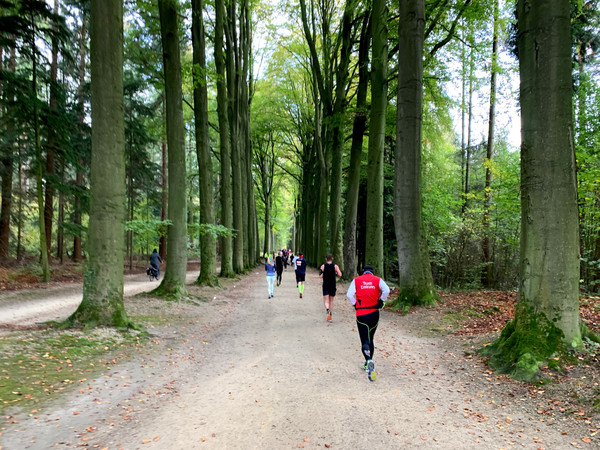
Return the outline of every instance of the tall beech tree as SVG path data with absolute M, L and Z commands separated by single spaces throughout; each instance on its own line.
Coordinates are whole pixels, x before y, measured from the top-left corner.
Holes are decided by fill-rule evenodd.
M 227 83 L 227 108 L 231 157 L 232 224 L 236 232 L 233 242 L 232 263 L 234 272 L 239 273 L 243 271 L 244 265 L 243 253 L 244 247 L 245 230 L 243 225 L 244 205 L 242 190 L 242 151 L 240 147 L 240 132 L 241 128 L 240 119 L 240 99 L 242 78 L 241 69 L 241 50 L 239 45 L 237 25 L 237 9 L 238 1 L 231 0 L 226 3 L 226 15 L 225 32 L 226 44 L 225 59 Z
M 484 265 L 482 273 L 482 284 L 486 287 L 490 287 L 493 273 L 492 266 L 492 248 L 490 234 L 490 220 L 492 197 L 492 164 L 494 151 L 495 137 L 496 96 L 497 86 L 498 62 L 499 22 L 499 5 L 498 0 L 494 0 L 493 9 L 493 29 L 490 84 L 490 101 L 488 125 L 488 137 L 486 150 L 485 173 L 485 182 L 483 224 L 482 257 Z
M 6 259 L 9 255 L 9 240 L 11 232 L 10 226 L 13 207 L 12 194 L 13 196 L 13 175 L 15 164 L 16 136 L 14 123 L 9 116 L 9 110 L 8 105 L 14 103 L 14 94 L 10 86 L 2 86 L 2 97 L 0 97 L 4 106 L 0 108 L 0 116 L 5 128 L 3 144 L 0 150 L 0 164 L 2 180 L 1 185 L 2 190 L 1 197 L 0 220 L 0 258 Z M 14 75 L 16 68 L 16 60 L 14 48 L 10 48 L 7 67 L 8 72 Z
M 91 199 L 88 246 L 89 256 L 84 279 L 82 303 L 68 320 L 72 324 L 81 323 L 123 327 L 130 324 L 125 311 L 123 301 L 123 268 L 125 253 L 124 242 L 125 202 L 126 198 L 125 181 L 125 147 L 123 105 L 123 17 L 122 0 L 91 0 L 90 29 L 92 144 L 91 177 L 90 183 Z
M 397 244 L 399 300 L 411 304 L 425 304 L 434 302 L 435 296 L 426 238 L 423 226 L 421 196 L 421 153 L 423 101 L 423 57 L 425 17 L 424 12 L 424 0 L 399 0 L 399 24 L 398 57 L 401 62 L 398 67 L 398 81 L 394 196 L 394 221 Z
M 356 96 L 356 110 L 353 125 L 347 190 L 346 191 L 346 207 L 344 221 L 344 244 L 343 248 L 344 266 L 343 278 L 351 281 L 357 273 L 357 264 L 356 260 L 357 248 L 356 242 L 357 218 L 361 163 L 362 159 L 364 135 L 367 123 L 367 98 L 369 79 L 369 52 L 371 36 L 371 10 L 367 8 L 364 14 L 360 36 L 358 52 L 358 82 Z
M 186 170 L 185 131 L 183 119 L 181 69 L 179 47 L 178 18 L 177 0 L 158 0 L 163 52 L 163 61 L 165 85 L 166 122 L 167 134 L 168 158 L 167 166 L 168 170 L 168 211 L 167 216 L 170 221 L 167 233 L 167 241 L 166 270 L 161 285 L 156 289 L 157 293 L 176 298 L 186 294 L 187 248 L 187 228 L 186 181 Z
M 384 244 L 383 237 L 383 165 L 387 103 L 388 34 L 387 23 L 388 11 L 385 0 L 374 0 L 372 11 L 372 51 L 371 74 L 371 106 L 368 153 L 367 207 L 366 228 L 366 263 L 371 265 L 377 274 L 383 275 Z
M 556 353 L 581 348 L 583 330 L 579 310 L 579 244 L 572 106 L 572 61 L 570 30 L 570 0 L 519 0 L 517 4 L 518 24 L 518 48 L 520 71 L 520 93 L 522 132 L 521 165 L 521 252 L 519 293 L 514 319 L 506 325 L 498 340 L 483 350 L 491 356 L 490 363 L 499 370 L 521 380 L 534 380 L 539 373 L 538 366 Z
M 216 83 L 217 91 L 217 109 L 219 128 L 219 144 L 221 160 L 221 174 L 220 180 L 221 224 L 231 230 L 233 224 L 232 213 L 231 160 L 230 138 L 229 137 L 230 129 L 228 115 L 227 87 L 224 48 L 224 37 L 226 13 L 225 0 L 215 0 L 215 21 L 214 54 L 217 77 Z M 220 277 L 230 277 L 234 275 L 233 266 L 233 242 L 231 236 L 221 236 L 221 268 Z
M 209 143 L 208 120 L 208 102 L 206 70 L 205 40 L 203 14 L 203 0 L 192 0 L 192 30 L 194 90 L 194 105 L 196 148 L 199 174 L 200 208 L 200 224 L 215 225 L 215 219 L 213 193 L 213 176 L 211 156 Z M 203 232 L 200 237 L 201 264 L 199 276 L 197 282 L 203 284 L 214 285 L 216 281 L 216 236 L 210 232 Z

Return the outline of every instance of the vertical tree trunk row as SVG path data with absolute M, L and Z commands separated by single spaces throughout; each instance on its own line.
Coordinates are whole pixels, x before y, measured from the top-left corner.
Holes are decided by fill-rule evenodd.
M 196 150 L 199 173 L 200 215 L 200 224 L 215 225 L 215 219 L 213 195 L 213 173 L 209 142 L 208 121 L 208 96 L 207 89 L 205 43 L 203 15 L 204 6 L 202 0 L 192 0 L 192 34 L 194 73 L 194 101 Z M 216 281 L 216 238 L 211 232 L 201 233 L 200 240 L 201 262 L 200 272 L 197 282 L 203 284 L 214 285 Z
M 383 163 L 387 101 L 387 77 L 388 51 L 387 8 L 385 0 L 373 0 L 372 37 L 372 51 L 371 96 L 372 100 L 369 133 L 368 158 L 367 202 L 366 233 L 366 263 L 371 265 L 374 269 L 376 274 L 382 275 L 384 267 L 383 259 Z
M 181 71 L 177 16 L 178 18 L 177 0 L 158 0 L 161 31 L 161 37 L 163 48 L 163 62 L 165 85 L 165 95 L 168 153 L 168 218 L 171 222 L 168 228 L 167 241 L 166 269 L 159 290 L 168 296 L 179 297 L 187 292 L 185 287 L 187 266 L 187 215 L 186 183 L 182 182 L 186 179 L 185 131 L 183 119 Z

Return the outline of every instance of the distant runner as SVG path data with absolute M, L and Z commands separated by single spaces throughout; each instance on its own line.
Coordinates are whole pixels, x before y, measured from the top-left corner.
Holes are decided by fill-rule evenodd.
M 333 256 L 329 253 L 326 257 L 326 263 L 321 266 L 319 274 L 323 281 L 322 289 L 325 309 L 327 313 L 326 320 L 331 323 L 332 320 L 333 301 L 336 294 L 336 277 L 341 277 L 342 273 L 337 265 L 333 263 Z
M 390 292 L 388 285 L 380 278 L 374 275 L 372 266 L 366 265 L 363 270 L 363 275 L 356 277 L 350 284 L 346 295 L 350 302 L 355 306 L 357 325 L 361 343 L 361 349 L 365 360 L 363 368 L 367 373 L 370 381 L 375 381 L 377 377 L 372 359 L 374 354 L 374 335 L 377 329 L 380 314 L 379 309 L 383 307 L 384 302 L 387 298 Z
M 303 257 L 303 253 L 299 251 L 297 255 L 292 262 L 296 272 L 296 279 L 298 287 L 299 294 L 299 298 L 303 297 L 304 286 L 306 270 L 306 262 Z
M 278 251 L 278 255 L 275 259 L 275 263 L 277 276 L 277 285 L 278 287 L 281 283 L 282 279 L 283 265 L 284 265 L 283 260 L 283 255 L 282 251 Z
M 275 278 L 276 272 L 274 262 L 268 257 L 265 264 L 265 269 L 267 273 L 266 276 L 268 292 L 268 299 L 272 298 L 274 294 L 274 290 Z

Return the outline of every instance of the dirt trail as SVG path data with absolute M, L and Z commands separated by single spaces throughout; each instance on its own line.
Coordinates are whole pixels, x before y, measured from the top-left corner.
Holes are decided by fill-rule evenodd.
M 264 272 L 261 267 L 201 306 L 179 305 L 188 320 L 174 328 L 157 328 L 152 350 L 111 368 L 106 374 L 33 418 L 25 412 L 4 425 L 0 439 L 3 449 L 97 448 L 122 449 L 209 449 L 375 448 L 501 449 L 515 446 L 552 449 L 572 448 L 576 437 L 563 434 L 563 423 L 541 422 L 521 406 L 527 391 L 514 384 L 508 402 L 493 377 L 485 378 L 485 372 L 446 340 L 419 337 L 406 331 L 411 317 L 383 311 L 376 337 L 375 361 L 379 379 L 371 383 L 361 368 L 362 360 L 353 311 L 344 296 L 346 286 L 340 284 L 332 324 L 326 323 L 317 273 L 309 271 L 304 298 L 299 300 L 292 271 L 284 272 L 283 285 L 275 288 L 275 298 L 268 300 Z
M 9 326 L 27 327 L 43 322 L 54 320 L 60 320 L 66 318 L 76 310 L 82 299 L 82 283 L 66 283 L 63 285 L 50 287 L 46 289 L 19 290 L 0 293 L 0 329 Z M 160 281 L 150 282 L 145 274 L 126 275 L 124 286 L 124 296 L 131 296 L 143 292 L 148 292 L 156 287 Z M 197 272 L 188 272 L 187 283 L 192 282 L 197 276 Z

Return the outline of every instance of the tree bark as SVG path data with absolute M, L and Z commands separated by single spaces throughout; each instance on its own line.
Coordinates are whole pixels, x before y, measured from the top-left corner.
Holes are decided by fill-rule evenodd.
M 474 63 L 474 54 L 475 50 L 472 48 L 470 49 L 469 64 L 468 96 L 467 115 L 467 130 L 465 155 L 464 174 L 464 187 L 463 196 L 462 215 L 464 216 L 469 205 L 470 179 L 470 166 L 472 151 L 472 140 L 473 104 L 473 88 L 474 72 L 475 68 Z
M 86 31 L 87 23 L 86 16 L 82 14 L 82 24 L 80 28 L 79 47 L 79 67 L 77 95 L 78 122 L 79 138 L 83 142 L 83 132 L 85 125 L 84 91 L 86 67 Z M 82 228 L 82 204 L 81 197 L 84 191 L 83 159 L 80 155 L 77 159 L 77 163 L 75 183 L 76 188 L 79 194 L 75 196 L 73 220 L 78 232 L 73 239 L 73 249 L 72 260 L 76 262 L 80 261 L 82 257 L 82 240 L 80 235 Z
M 14 156 L 16 137 L 14 133 L 14 127 L 11 122 L 7 122 L 7 132 L 5 137 L 8 141 L 5 151 L 2 152 L 1 162 L 2 178 L 2 187 L 0 217 L 0 258 L 5 259 L 9 257 L 12 207 L 14 160 Z M 15 50 L 11 48 L 7 70 L 13 74 L 16 69 L 16 59 Z M 0 114 L 7 112 L 1 108 Z M 4 95 L 8 95 L 5 89 Z
M 35 172 L 37 197 L 40 249 L 40 261 L 42 273 L 42 280 L 47 283 L 50 279 L 48 259 L 48 253 L 46 243 L 46 231 L 44 211 L 43 165 L 43 161 L 40 135 L 39 112 L 37 93 L 37 65 L 36 28 L 32 11 L 30 12 L 32 32 L 30 44 L 31 48 L 32 68 L 31 95 L 34 105 L 33 110 L 35 157 Z
M 242 182 L 242 171 L 240 141 L 240 122 L 239 118 L 240 100 L 240 60 L 239 55 L 240 51 L 237 35 L 237 0 L 230 0 L 227 4 L 227 23 L 225 27 L 226 45 L 225 59 L 228 91 L 227 108 L 229 123 L 229 132 L 231 156 L 231 171 L 232 211 L 233 227 L 236 234 L 233 240 L 232 264 L 234 273 L 241 273 L 244 267 L 243 260 L 244 231 L 243 226 Z
M 178 298 L 186 293 L 187 250 L 186 189 L 186 170 L 185 131 L 183 119 L 181 70 L 179 48 L 178 26 L 177 19 L 178 13 L 176 0 L 158 0 L 163 52 L 168 156 L 168 218 L 171 223 L 168 228 L 167 237 L 167 249 L 165 274 L 158 291 L 168 297 Z
M 204 8 L 203 0 L 192 0 L 192 35 L 194 74 L 194 102 L 196 149 L 199 172 L 200 218 L 200 224 L 215 225 L 212 163 L 209 143 L 208 120 L 208 98 L 207 89 L 205 43 L 203 13 Z M 216 285 L 216 236 L 208 231 L 200 235 L 201 265 L 197 283 L 212 285 Z
M 538 366 L 555 354 L 581 348 L 583 331 L 579 310 L 579 244 L 574 142 L 573 138 L 570 9 L 570 0 L 519 0 L 518 5 L 518 43 L 520 70 L 520 100 L 522 113 L 521 188 L 521 257 L 519 273 L 520 285 L 514 320 L 507 324 L 499 339 L 485 351 L 492 355 L 490 364 L 518 379 L 533 380 L 539 375 Z
M 56 117 L 58 108 L 57 101 L 58 50 L 58 39 L 54 34 L 52 40 L 50 82 L 50 90 L 49 107 L 50 123 L 46 145 L 45 184 L 45 194 L 44 209 L 45 225 L 47 254 L 51 254 L 53 219 L 54 208 L 53 210 L 55 184 L 55 158 L 57 142 L 56 135 L 56 129 L 53 123 Z M 59 0 L 54 0 L 54 14 L 58 15 L 59 11 Z
M 130 325 L 123 304 L 123 285 L 125 201 L 125 153 L 123 107 L 123 12 L 121 0 L 92 0 L 90 20 L 91 60 L 92 152 L 90 190 L 89 259 L 84 280 L 83 299 L 75 313 L 69 318 L 68 322 L 122 327 Z
M 383 275 L 384 266 L 383 259 L 383 162 L 387 101 L 387 41 L 388 37 L 387 22 L 387 8 L 385 0 L 373 0 L 373 8 L 372 37 L 373 41 L 372 52 L 371 94 L 372 98 L 368 153 L 367 210 L 366 237 L 366 263 L 371 265 L 374 269 L 376 274 Z
M 342 238 L 340 218 L 341 208 L 342 173 L 342 162 L 344 147 L 347 103 L 346 98 L 346 92 L 349 73 L 348 72 L 352 48 L 353 35 L 352 31 L 356 1 L 346 0 L 346 4 L 342 18 L 340 34 L 341 46 L 339 60 L 336 75 L 335 98 L 332 117 L 332 150 L 330 199 L 329 208 L 330 252 L 338 263 L 342 271 L 345 271 L 342 251 Z
M 364 16 L 361 32 L 358 54 L 358 72 L 359 78 L 356 97 L 356 110 L 353 127 L 347 191 L 346 192 L 346 207 L 344 223 L 344 244 L 343 248 L 344 258 L 344 267 L 343 276 L 345 280 L 352 280 L 357 272 L 357 264 L 356 257 L 357 253 L 356 242 L 358 201 L 360 182 L 360 173 L 363 150 L 363 143 L 367 120 L 367 99 L 369 68 L 369 53 L 371 29 L 371 15 L 368 9 Z
M 423 100 L 423 58 L 425 17 L 424 10 L 424 0 L 399 0 L 399 53 L 398 81 L 394 199 L 394 218 L 397 247 L 399 277 L 398 282 L 399 300 L 411 304 L 429 304 L 436 301 L 422 216 L 421 185 L 421 147 Z
M 163 222 L 167 220 L 168 208 L 168 169 L 167 165 L 168 159 L 168 152 L 166 136 L 164 134 L 161 139 L 161 199 L 160 220 Z M 166 260 L 167 244 L 167 238 L 166 234 L 161 234 L 159 238 L 159 254 L 162 260 Z M 163 110 L 162 110 L 164 122 L 166 123 L 166 101 L 163 101 Z
M 242 210 L 242 222 L 244 235 L 243 250 L 243 263 L 245 268 L 249 268 L 253 265 L 250 261 L 254 259 L 251 255 L 254 240 L 253 231 L 251 224 L 254 216 L 252 210 L 253 198 L 250 194 L 254 191 L 251 176 L 251 163 L 250 114 L 249 110 L 250 106 L 251 60 L 252 51 L 250 10 L 248 0 L 242 0 L 241 4 L 240 31 L 240 49 L 242 61 L 240 91 L 240 138 L 241 160 Z
M 487 288 L 491 287 L 493 273 L 492 266 L 492 252 L 490 234 L 490 219 L 492 199 L 492 166 L 494 149 L 495 133 L 494 129 L 495 125 L 495 117 L 496 95 L 498 42 L 499 24 L 499 9 L 498 0 L 494 0 L 493 34 L 490 83 L 490 104 L 488 126 L 488 137 L 486 150 L 485 173 L 484 212 L 483 213 L 483 224 L 482 257 L 484 266 L 482 272 L 482 285 Z
M 215 7 L 215 63 L 217 74 L 217 109 L 219 125 L 219 137 L 221 160 L 221 224 L 230 229 L 232 228 L 232 199 L 231 176 L 231 153 L 229 133 L 230 129 L 227 114 L 227 91 L 224 53 L 224 36 L 225 4 L 224 0 L 216 0 Z M 221 236 L 221 277 L 230 277 L 234 276 L 233 265 L 233 255 L 232 238 L 228 236 Z

